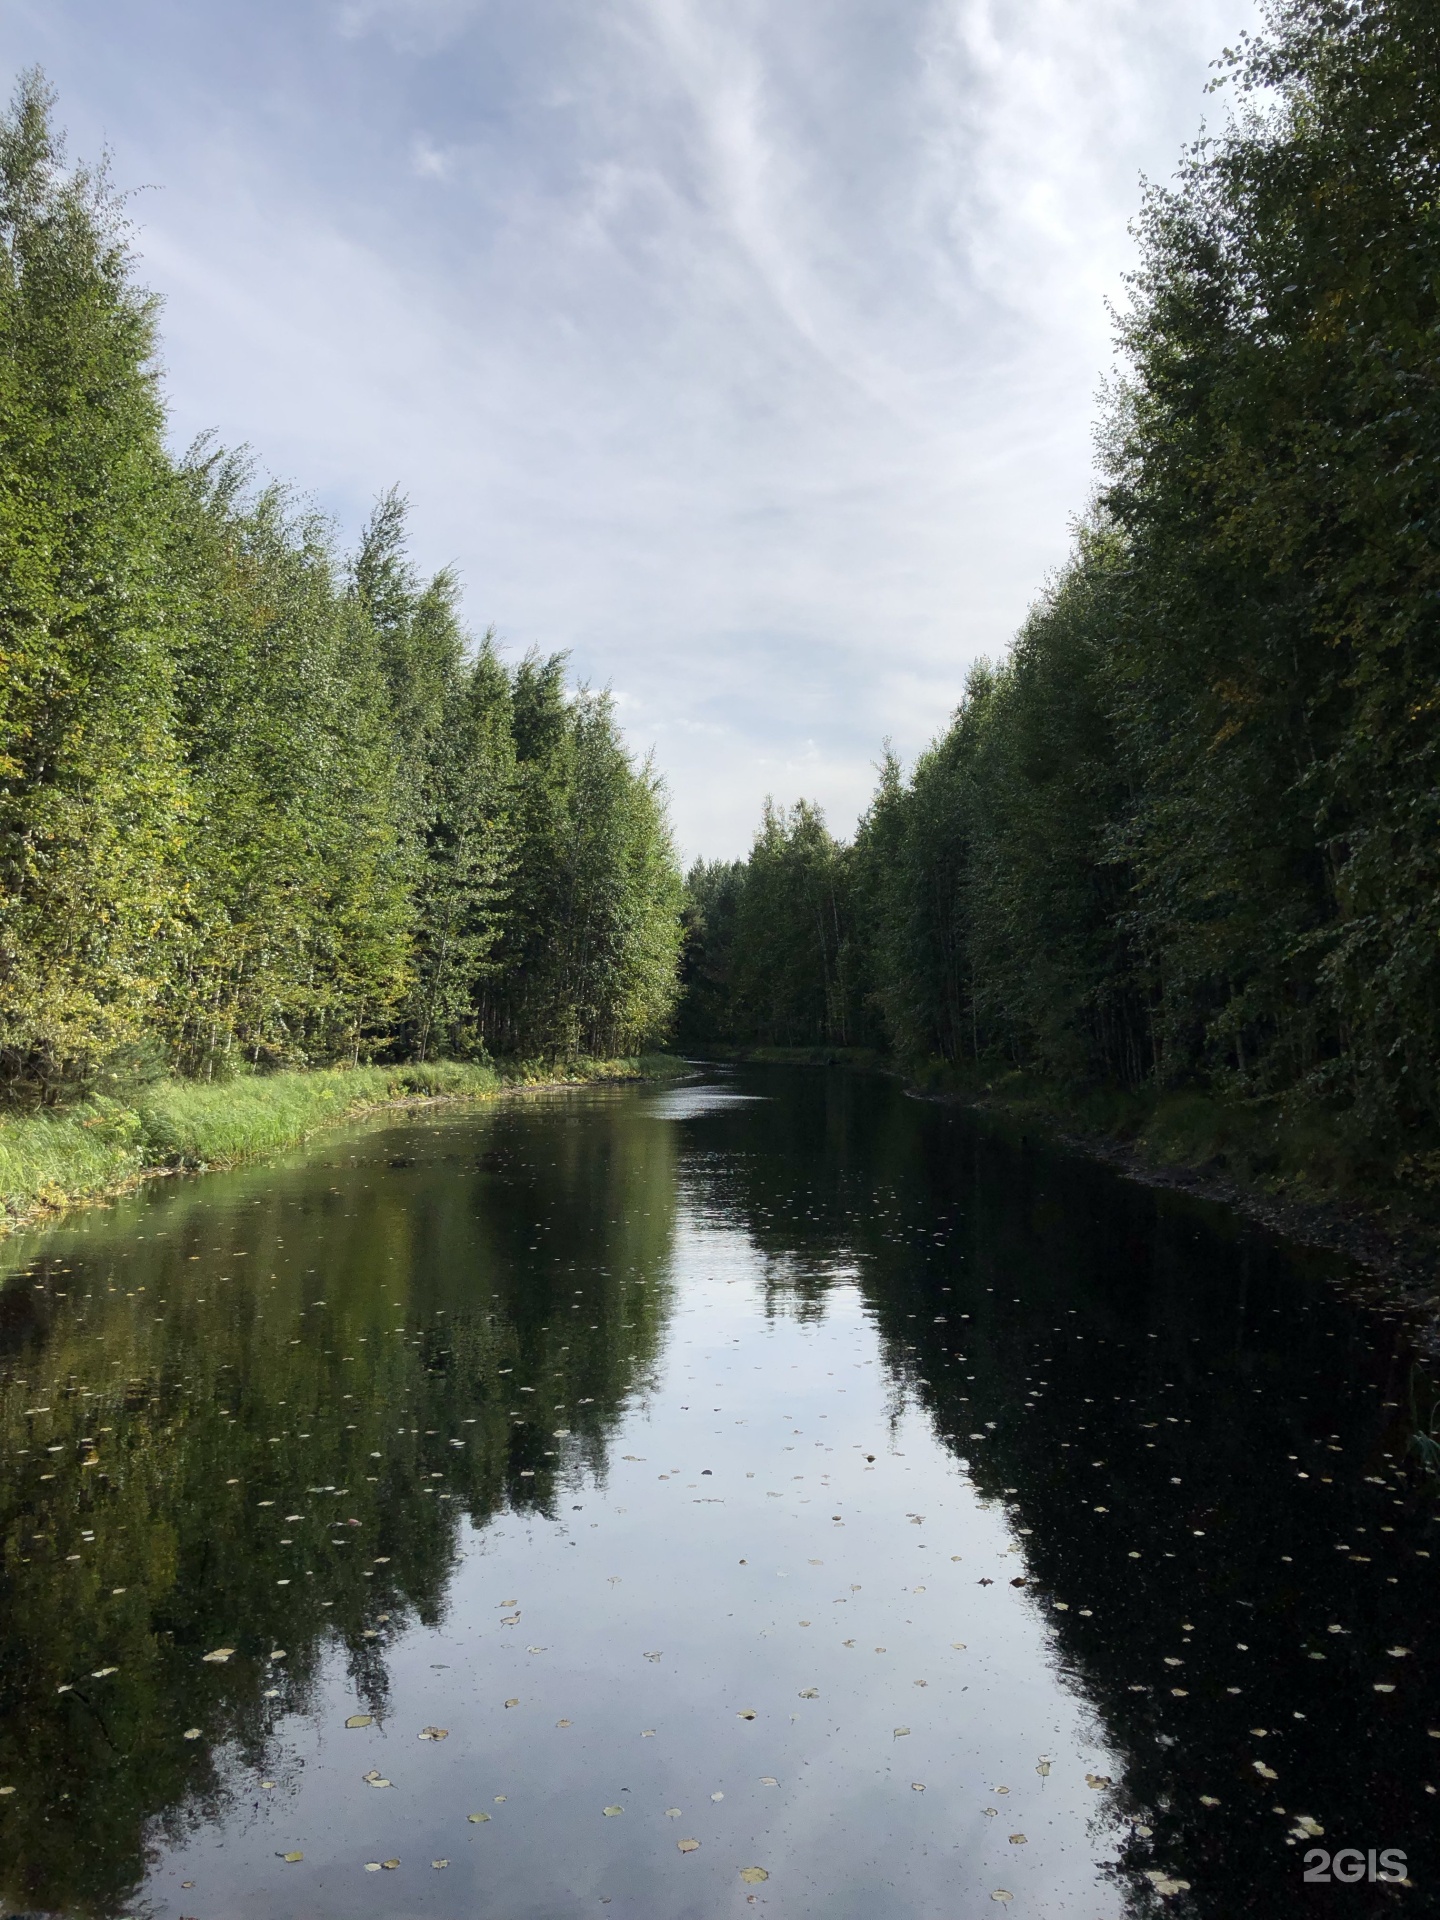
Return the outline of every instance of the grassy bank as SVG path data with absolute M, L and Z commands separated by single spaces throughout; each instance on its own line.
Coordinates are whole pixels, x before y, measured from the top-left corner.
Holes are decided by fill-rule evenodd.
M 521 1062 L 498 1067 L 450 1063 L 318 1070 L 247 1076 L 211 1083 L 166 1080 L 135 1090 L 124 1099 L 98 1098 L 59 1112 L 8 1116 L 0 1120 L 0 1233 L 48 1211 L 118 1192 L 153 1171 L 226 1167 L 297 1145 L 313 1133 L 382 1106 L 440 1100 L 480 1100 L 527 1087 L 653 1077 L 679 1069 L 663 1055 L 637 1059 L 567 1063 Z

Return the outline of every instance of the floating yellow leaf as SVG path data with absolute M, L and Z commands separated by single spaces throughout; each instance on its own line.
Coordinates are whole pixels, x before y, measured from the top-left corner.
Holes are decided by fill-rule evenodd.
M 768 1871 L 758 1866 L 748 1866 L 741 1869 L 739 1877 L 747 1884 L 758 1884 L 768 1880 L 769 1876 Z
M 685 1854 L 698 1850 L 700 1842 L 694 1838 L 681 1839 L 677 1844 L 678 1850 Z
M 759 1783 L 768 1786 L 774 1786 L 778 1785 L 778 1780 L 773 1776 L 761 1776 Z
M 387 1870 L 394 1870 L 398 1868 L 400 1864 L 400 1860 L 396 1856 L 386 1860 L 381 1863 L 382 1869 Z
M 488 1812 L 476 1812 L 468 1815 L 467 1819 L 469 1823 L 483 1823 L 488 1822 L 493 1818 Z
M 285 1862 L 290 1863 L 297 1863 L 304 1859 L 304 1855 L 302 1851 L 293 1851 L 284 1853 L 282 1857 Z
M 433 1859 L 431 1863 L 433 1869 L 439 1870 L 448 1868 L 449 1862 L 448 1858 L 442 1858 L 438 1859 Z
M 748 1721 L 753 1721 L 756 1717 L 756 1712 L 752 1708 L 738 1711 L 737 1716 Z
M 373 1724 L 374 1716 L 369 1714 L 357 1714 L 347 1718 L 344 1724 L 347 1729 L 362 1728 Z
M 442 1741 L 448 1737 L 448 1729 L 441 1728 L 434 1726 L 427 1726 L 418 1734 L 417 1738 L 429 1741 Z
M 201 1738 L 202 1730 L 196 1727 L 184 1731 L 182 1737 L 187 1740 L 195 1740 Z
M 992 1891 L 991 1896 L 992 1901 L 1003 1903 L 1010 1903 L 1014 1897 L 1012 1892 L 1003 1888 Z
M 619 1805 L 608 1806 L 603 1809 L 603 1814 L 607 1817 L 614 1817 L 622 1814 L 623 1810 Z
M 1016 1833 L 1009 1836 L 1009 1844 L 1014 1845 L 1021 1845 L 1028 1844 L 1027 1837 L 1022 1833 Z
M 503 1706 L 507 1709 L 518 1706 L 520 1703 L 518 1697 L 506 1699 Z
M 235 1649 L 231 1647 L 220 1647 L 209 1652 L 201 1657 L 205 1663 L 224 1663 L 233 1657 Z

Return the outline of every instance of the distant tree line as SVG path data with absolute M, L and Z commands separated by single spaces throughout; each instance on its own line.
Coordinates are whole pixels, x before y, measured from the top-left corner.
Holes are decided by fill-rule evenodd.
M 1068 563 L 1034 608 L 1002 665 L 976 667 L 955 718 L 907 777 L 891 757 L 853 844 L 837 844 L 814 809 L 769 810 L 748 861 L 691 872 L 684 1030 L 690 1038 L 789 1045 L 883 1044 L 908 1060 L 1009 1062 L 1071 1082 L 1106 1081 L 1134 1088 L 1194 1085 L 1340 1116 L 1377 1142 L 1434 1141 L 1440 1114 L 1440 28 L 1434 0 L 1275 0 L 1264 33 L 1221 62 L 1239 91 L 1229 127 L 1188 151 L 1174 187 L 1148 189 L 1139 222 L 1141 261 L 1119 329 L 1124 364 L 1101 431 L 1101 484 Z
M 167 452 L 156 368 L 156 305 L 135 284 L 122 209 L 101 174 L 66 167 L 43 78 L 28 74 L 0 124 L 0 1080 L 12 1095 L 45 1093 L 150 1062 L 193 1074 L 362 1056 L 617 1053 L 664 1027 L 673 1001 L 680 887 L 659 779 L 629 759 L 606 695 L 567 690 L 560 657 L 506 666 L 490 641 L 468 643 L 451 573 L 421 581 L 406 558 L 404 501 L 382 499 L 353 558 L 338 554 L 331 526 L 279 486 L 253 486 L 247 459 L 203 443 L 178 462 Z

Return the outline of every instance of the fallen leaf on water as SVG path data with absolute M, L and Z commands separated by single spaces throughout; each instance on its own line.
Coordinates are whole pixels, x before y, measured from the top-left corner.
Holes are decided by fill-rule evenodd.
M 448 1868 L 449 1862 L 448 1858 L 441 1858 L 437 1859 L 433 1859 L 431 1863 L 432 1868 L 437 1870 Z
M 386 1860 L 381 1863 L 382 1869 L 387 1870 L 394 1870 L 398 1868 L 400 1864 L 400 1860 L 396 1856 Z
M 91 1677 L 96 1678 L 101 1678 L 108 1677 L 118 1672 L 120 1668 L 113 1666 L 109 1666 L 93 1671 Z
M 209 1652 L 202 1656 L 203 1661 L 209 1663 L 225 1663 L 233 1656 L 235 1649 L 230 1647 L 220 1647 Z
M 344 1724 L 347 1729 L 353 1729 L 362 1728 L 373 1724 L 374 1716 L 370 1714 L 357 1714 L 347 1718 Z
M 756 1718 L 756 1711 L 752 1709 L 746 1709 L 744 1710 L 739 1710 L 736 1717 L 752 1721 Z
M 677 1842 L 678 1850 L 687 1854 L 699 1849 L 700 1841 L 688 1837 Z
M 1042 1759 L 1038 1762 L 1035 1770 L 1042 1778 L 1047 1777 L 1051 1769 L 1051 1762 L 1047 1759 Z
M 504 1706 L 506 1709 L 517 1707 L 520 1703 L 518 1697 L 505 1699 Z
M 1274 1780 L 1278 1778 L 1278 1773 L 1259 1760 L 1254 1760 L 1252 1764 L 1253 1769 L 1262 1777 L 1268 1780 Z
M 569 1728 L 573 1723 L 568 1719 L 561 1718 L 556 1723 L 557 1728 Z
M 1005 1889 L 997 1889 L 991 1892 L 991 1900 L 1002 1903 L 1010 1903 L 1014 1897 L 1010 1891 Z
M 1391 1693 L 1396 1690 L 1394 1685 L 1390 1683 L 1374 1683 L 1374 1690 L 1383 1693 Z
M 718 1791 L 711 1794 L 710 1798 L 712 1802 L 721 1802 L 725 1798 L 723 1791 Z
M 777 1778 L 773 1776 L 761 1776 L 759 1783 L 768 1786 L 777 1786 L 778 1782 Z M 7 1789 L 7 1791 L 13 1791 L 13 1789 Z
M 1297 1815 L 1296 1820 L 1295 1837 L 1300 1838 L 1321 1837 L 1324 1833 L 1324 1828 L 1313 1817 L 1306 1815 Z
M 296 1863 L 304 1859 L 304 1855 L 302 1851 L 293 1851 L 285 1853 L 281 1856 L 286 1863 Z
M 954 1650 L 966 1650 L 966 1643 L 960 1642 L 952 1642 L 951 1645 Z
M 184 1730 L 182 1737 L 187 1740 L 195 1740 L 201 1737 L 202 1730 L 198 1727 Z
M 1222 1803 L 1217 1797 L 1206 1795 L 1201 1795 L 1200 1800 L 1201 1804 L 1210 1807 L 1218 1806 Z
M 467 1816 L 468 1822 L 476 1824 L 488 1822 L 493 1818 L 488 1812 L 474 1812 Z
M 1096 1789 L 1107 1787 L 1113 1783 L 1110 1777 L 1087 1772 L 1085 1778 L 1087 1786 Z
M 542 1653 L 548 1649 L 542 1646 L 531 1645 L 526 1648 L 527 1653 L 533 1655 Z
M 747 1884 L 758 1884 L 769 1879 L 768 1871 L 758 1866 L 748 1866 L 741 1869 L 739 1877 Z
M 808 1688 L 800 1691 L 798 1697 L 805 1699 L 819 1698 L 819 1692 L 817 1688 Z
M 371 1769 L 366 1775 L 362 1776 L 364 1783 L 373 1788 L 388 1788 L 392 1786 L 392 1782 L 387 1778 L 381 1776 L 377 1770 Z
M 916 1782 L 911 1783 L 911 1790 L 917 1792 L 924 1792 L 926 1789 L 924 1783 Z
M 1027 1837 L 1022 1833 L 1016 1833 L 1009 1836 L 1009 1844 L 1014 1845 L 1021 1845 L 1028 1844 Z
M 377 1861 L 364 1863 L 364 1870 L 367 1872 L 377 1872 L 381 1870 L 381 1863 Z
M 12 1785 L 0 1786 L 0 1796 L 7 1796 L 12 1795 L 16 1792 L 16 1788 Z
M 1151 1883 L 1157 1893 L 1164 1897 L 1168 1897 L 1176 1893 L 1189 1890 L 1190 1882 L 1172 1878 L 1161 1869 L 1146 1869 L 1145 1876 Z
M 1391 1657 L 1398 1658 L 1407 1657 L 1411 1651 L 1409 1648 L 1397 1645 L 1386 1649 L 1386 1653 Z
M 623 1808 L 616 1806 L 608 1806 L 603 1809 L 603 1814 L 607 1817 L 612 1817 L 617 1816 L 623 1813 Z
M 416 1737 L 422 1740 L 431 1741 L 440 1741 L 448 1738 L 448 1729 L 432 1726 L 426 1726 Z

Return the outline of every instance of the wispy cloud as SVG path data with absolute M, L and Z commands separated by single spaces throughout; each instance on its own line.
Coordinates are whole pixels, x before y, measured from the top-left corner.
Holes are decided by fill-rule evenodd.
M 148 277 L 163 293 L 177 439 L 213 423 L 316 491 L 348 527 L 392 479 L 412 493 L 422 556 L 461 565 L 474 625 L 495 622 L 510 644 L 569 647 L 579 673 L 615 686 L 636 745 L 657 745 L 688 851 L 741 851 L 765 791 L 818 797 L 846 827 L 867 798 L 882 736 L 913 753 L 945 718 L 975 654 L 999 650 L 1065 546 L 1069 519 L 1088 494 L 1093 393 L 1110 357 L 1104 299 L 1119 292 L 1140 171 L 1164 176 L 1199 124 L 1208 59 L 1251 17 L 1251 0 L 604 0 L 261 0 L 223 19 L 175 0 L 136 0 L 120 16 L 97 0 L 0 1 L 13 57 L 49 67 L 82 151 L 109 137 L 119 177 L 169 183 L 140 208 Z

